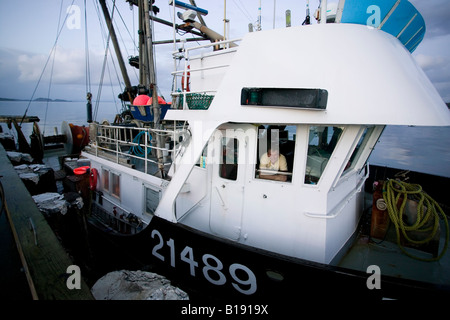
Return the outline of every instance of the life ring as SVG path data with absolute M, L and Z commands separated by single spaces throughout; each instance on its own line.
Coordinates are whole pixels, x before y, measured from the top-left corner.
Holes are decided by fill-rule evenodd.
M 181 87 L 183 91 L 185 91 L 189 92 L 190 90 L 190 73 L 189 70 L 186 74 L 184 71 L 181 80 Z M 185 76 L 186 78 L 186 89 L 185 86 Z M 190 69 L 190 65 L 189 66 L 188 64 L 187 69 Z
M 95 191 L 97 186 L 98 174 L 98 173 L 97 169 L 93 168 L 90 171 L 90 189 L 93 191 Z

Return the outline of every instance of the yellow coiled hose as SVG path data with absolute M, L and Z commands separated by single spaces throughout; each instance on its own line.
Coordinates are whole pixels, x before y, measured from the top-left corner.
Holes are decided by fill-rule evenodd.
M 383 197 L 386 203 L 389 216 L 396 229 L 397 242 L 402 251 L 407 255 L 415 259 L 423 261 L 435 261 L 440 260 L 447 250 L 449 237 L 449 227 L 447 217 L 438 203 L 422 190 L 421 185 L 407 183 L 396 180 L 388 180 L 385 184 L 383 190 Z M 415 256 L 405 250 L 400 242 L 400 235 L 403 234 L 404 238 L 411 243 L 416 244 L 423 244 L 428 242 L 433 239 L 439 229 L 439 221 L 441 218 L 445 224 L 446 240 L 442 251 L 436 258 L 427 259 Z M 412 225 L 407 225 L 402 218 L 408 198 L 418 202 L 417 211 L 417 217 L 416 222 Z M 410 238 L 407 233 L 409 231 L 416 231 L 429 233 L 429 236 L 422 240 L 415 240 Z M 431 227 L 425 227 L 429 221 L 433 224 Z M 400 208 L 398 208 L 399 201 L 401 201 Z M 425 206 L 426 211 L 423 210 Z

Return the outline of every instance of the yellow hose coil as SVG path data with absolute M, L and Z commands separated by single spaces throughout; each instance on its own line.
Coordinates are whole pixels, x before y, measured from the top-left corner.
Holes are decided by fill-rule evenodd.
M 422 189 L 421 185 L 407 183 L 396 180 L 389 180 L 384 184 L 383 197 L 386 203 L 389 216 L 396 229 L 397 241 L 398 245 L 405 254 L 415 259 L 423 261 L 435 261 L 440 260 L 446 251 L 448 246 L 449 234 L 449 225 L 445 214 L 439 204 L 426 193 Z M 441 218 L 444 222 L 446 235 L 445 242 L 442 252 L 437 257 L 429 259 L 422 258 L 412 255 L 404 249 L 400 242 L 400 235 L 403 234 L 404 238 L 411 243 L 416 244 L 423 244 L 428 242 L 434 238 L 439 227 L 439 221 Z M 412 225 L 406 225 L 402 218 L 408 198 L 418 202 L 417 213 L 417 221 Z M 423 240 L 415 240 L 410 238 L 407 233 L 409 231 L 427 232 L 431 234 Z M 432 227 L 424 227 L 430 219 L 434 219 Z M 398 208 L 399 201 L 401 201 L 400 208 Z M 426 211 L 424 214 L 424 207 L 426 207 Z

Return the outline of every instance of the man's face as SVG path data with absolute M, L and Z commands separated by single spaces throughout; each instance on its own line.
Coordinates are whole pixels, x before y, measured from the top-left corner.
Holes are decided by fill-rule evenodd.
M 275 150 L 269 150 L 268 155 L 272 163 L 273 163 L 277 161 L 279 157 L 279 152 Z

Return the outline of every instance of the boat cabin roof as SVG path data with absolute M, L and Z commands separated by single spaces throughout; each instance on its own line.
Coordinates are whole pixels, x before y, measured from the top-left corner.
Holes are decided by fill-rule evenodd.
M 229 122 L 270 123 L 345 124 L 388 125 L 450 126 L 450 114 L 441 97 L 410 53 L 396 37 L 375 28 L 353 24 L 320 24 L 308 26 L 304 26 L 249 33 L 242 40 L 237 50 L 231 49 L 234 56 L 225 71 L 209 110 L 168 110 L 165 120 L 211 121 L 217 124 Z M 280 90 L 291 95 L 288 99 L 304 100 L 300 105 L 286 105 L 286 102 L 277 102 L 276 95 Z M 245 95 L 256 94 L 269 91 L 270 98 L 256 97 L 256 101 L 247 102 Z

